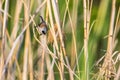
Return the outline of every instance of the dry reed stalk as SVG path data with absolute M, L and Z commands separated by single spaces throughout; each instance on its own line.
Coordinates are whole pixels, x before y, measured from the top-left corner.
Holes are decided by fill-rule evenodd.
M 73 23 L 72 23 L 72 20 L 70 15 L 70 13 L 68 8 L 68 16 L 69 16 L 70 24 L 71 24 L 72 32 L 74 38 L 73 38 L 75 43 L 75 34 L 73 30 Z M 69 73 L 71 78 L 71 80 L 73 80 L 73 75 L 69 69 Z M 68 61 L 66 57 L 66 60 L 68 64 Z M 69 67 L 70 67 L 70 64 Z M 70 69 L 70 68 L 69 68 Z
M 60 52 L 61 54 L 59 56 L 60 62 L 59 60 L 59 65 L 61 72 L 62 76 L 65 77 L 64 74 L 64 64 L 60 61 L 64 61 L 63 56 L 65 55 L 62 54 L 62 50 L 60 46 Z
M 64 64 L 61 61 L 63 61 L 63 54 L 62 54 L 62 48 L 60 47 L 60 54 L 58 54 L 59 62 L 58 62 L 58 65 L 60 69 L 59 69 L 60 70 L 60 74 L 62 74 L 62 75 L 60 75 L 61 77 L 64 76 Z M 47 39 L 48 41 L 47 42 L 48 44 L 52 44 L 53 45 L 53 50 L 55 55 L 56 54 L 55 43 L 54 42 L 52 34 L 50 30 L 48 31 L 48 36 Z M 56 24 L 54 24 L 54 30 L 55 30 L 56 38 L 57 40 L 59 45 L 59 41 L 60 41 L 59 34 L 58 33 L 57 25 Z M 64 39 L 64 32 L 62 31 L 62 34 Z M 52 43 L 53 43 L 53 44 Z
M 26 49 L 24 50 L 24 58 L 23 58 L 24 60 L 23 60 L 23 74 L 22 74 L 22 78 L 23 80 L 27 80 L 28 79 L 28 54 L 29 54 L 29 49 L 30 47 L 29 46 L 32 46 L 30 45 L 30 31 L 29 31 L 29 27 L 26 29 L 26 34 L 25 34 L 25 48 L 24 49 Z M 30 1 L 29 0 L 24 0 L 24 4 L 26 4 L 27 8 L 26 7 L 24 7 L 24 20 L 25 21 L 24 24 L 26 25 L 26 24 L 28 24 L 29 21 L 29 15 L 30 15 L 29 7 L 30 8 Z M 25 6 L 25 5 L 24 5 Z
M 112 60 L 113 46 L 113 32 L 114 28 L 115 14 L 115 6 L 116 0 L 112 0 L 112 5 L 111 16 L 110 23 L 109 32 L 108 36 L 109 34 L 108 38 L 107 51 L 106 53 L 104 62 L 100 71 L 100 73 L 102 76 L 105 75 L 105 79 L 104 77 L 105 80 L 110 80 L 110 79 L 112 76 L 113 70 L 114 72 L 113 68 L 114 66 Z
M 46 47 L 48 52 L 54 60 L 55 59 L 60 60 L 59 59 L 56 55 L 57 54 L 52 53 L 49 49 L 50 48 Z M 74 76 L 78 79 L 80 78 L 72 71 L 68 65 L 67 66 L 63 60 L 62 62 L 67 69 L 69 69 L 72 74 L 74 74 Z M 38 37 L 35 35 L 34 27 L 33 29 L 34 37 L 39 44 L 43 47 L 45 46 L 39 41 L 40 40 L 36 38 Z M 59 69 L 56 61 L 56 60 L 55 61 L 55 63 L 59 71 L 61 70 Z M 53 66 L 52 64 L 51 69 Z M 54 51 L 57 49 L 53 48 L 56 49 Z
M 5 42 L 4 44 L 5 36 L 5 32 L 6 26 L 7 16 L 9 4 L 9 0 L 6 0 L 5 4 L 5 8 L 4 11 L 5 9 L 3 20 L 3 28 L 2 32 L 3 30 L 2 34 L 3 44 L 3 49 L 4 47 Z M 4 53 L 4 50 L 3 51 Z
M 28 29 L 26 30 L 26 36 L 28 36 L 27 42 L 28 41 L 27 48 L 28 48 L 28 60 L 27 63 L 29 67 L 28 67 L 28 71 L 27 72 L 29 76 L 29 78 L 30 80 L 33 80 L 33 57 L 32 57 L 33 52 L 31 47 L 32 45 L 31 46 L 30 29 L 29 29 L 29 26 Z M 30 9 L 31 6 L 30 6 L 31 1 L 30 0 L 22 0 L 22 2 L 24 5 L 25 10 L 27 11 L 25 12 L 25 17 L 26 17 L 27 23 L 28 23 L 29 20 L 29 16 L 34 24 L 34 20 L 33 20 L 33 17 L 31 16 L 30 11 L 31 9 Z M 28 30 L 28 32 L 27 31 Z M 34 14 L 35 15 L 35 14 Z M 27 16 L 26 15 L 27 15 Z M 27 59 L 26 60 L 27 60 Z M 27 67 L 26 67 L 27 68 Z M 28 72 L 29 72 L 29 73 Z M 26 76 L 27 76 L 27 75 Z
M 2 37 L 2 28 L 3 22 L 2 13 L 0 10 L 0 53 L 1 52 L 1 48 L 2 46 L 1 47 Z M 0 9 L 1 11 L 2 7 L 2 1 L 0 0 Z
M 60 37 L 60 41 L 61 45 L 60 45 L 62 49 L 63 53 L 65 57 L 65 59 L 69 68 L 68 69 L 70 76 L 70 80 L 73 80 L 73 74 L 71 73 L 71 69 L 69 64 L 68 59 L 66 55 L 65 47 L 64 46 L 63 37 L 60 27 L 60 20 L 58 12 L 58 8 L 56 4 L 56 1 L 52 0 L 53 12 L 54 12 L 55 20 L 57 25 L 58 31 Z M 62 53 L 61 52 L 61 54 L 62 54 Z
M 113 35 L 113 42 L 114 46 L 113 44 L 113 49 L 115 49 L 116 45 L 115 46 L 116 41 L 117 40 L 115 40 L 120 29 L 119 24 L 120 26 L 120 7 L 119 7 L 116 20 L 115 27 Z
M 9 62 L 9 61 L 13 55 L 13 52 L 17 44 L 21 38 L 22 36 L 23 38 L 23 35 L 26 30 L 29 26 L 29 25 L 33 20 L 33 19 L 35 16 L 39 11 L 42 6 L 43 8 L 43 6 L 46 2 L 46 0 L 39 6 L 38 7 L 35 12 L 31 17 L 31 18 L 27 24 L 25 26 L 19 35 L 14 42 L 12 47 L 10 51 L 4 66 L 4 69 L 2 71 L 2 75 L 0 76 L 3 76 L 5 72 L 7 66 Z
M 14 24 L 14 27 L 13 27 L 14 29 L 13 29 L 13 32 L 12 32 L 11 39 L 7 30 L 6 30 L 6 34 L 9 41 L 10 43 L 10 46 L 12 46 L 13 41 L 15 38 L 18 31 L 18 21 L 19 21 L 19 15 L 21 10 L 19 10 L 18 6 L 20 7 L 20 5 L 18 5 L 19 4 L 21 3 L 18 0 L 17 5 L 16 5 L 17 7 L 16 6 L 15 19 L 14 19 L 14 23 L 16 23 Z M 10 77 L 8 76 L 8 79 L 11 79 L 12 78 L 12 79 L 15 79 L 15 64 L 14 64 L 14 60 L 17 60 L 15 58 L 17 53 L 18 53 L 19 50 L 19 48 L 21 44 L 21 40 L 18 43 L 13 53 L 14 54 L 11 60 L 10 60 L 9 68 L 8 69 L 10 70 L 8 74 L 10 75 Z M 14 65 L 14 68 L 13 65 Z M 11 40 L 12 39 L 12 40 Z
M 53 46 L 55 45 L 55 46 L 58 46 L 58 43 L 56 43 L 56 39 L 55 39 L 56 37 L 55 37 L 55 32 L 54 32 L 55 30 L 54 30 L 55 28 L 54 29 L 52 25 L 53 25 L 52 15 L 51 15 L 51 9 L 49 9 L 50 10 L 49 15 L 50 15 L 51 25 L 52 26 L 51 32 L 53 36 L 53 38 L 55 42 L 54 42 L 54 45 Z M 63 76 L 64 73 L 63 72 L 65 72 L 63 71 L 63 64 L 60 62 L 64 60 L 60 60 L 58 68 L 60 74 L 60 78 L 62 80 L 65 78 Z M 55 5 L 53 6 L 53 11 L 54 11 L 54 13 L 57 17 L 58 18 L 58 6 L 56 6 L 57 4 L 56 2 L 52 1 L 52 5 Z M 58 30 L 58 34 L 59 34 L 59 31 L 62 31 L 60 30 L 60 22 L 58 21 L 58 24 L 56 26 Z M 58 51 L 58 47 L 55 48 L 57 49 L 57 52 L 59 56 L 62 57 L 62 56 L 60 56 L 62 53 L 61 53 Z M 61 38 L 62 36 L 59 36 L 60 37 L 60 43 L 61 43 Z M 64 51 L 64 54 L 66 55 L 65 51 Z M 59 27 L 58 27 L 58 24 L 59 24 Z M 59 58 L 59 59 L 62 59 L 62 58 Z M 60 32 L 60 34 L 62 33 Z M 55 19 L 56 19 L 56 16 Z M 50 5 L 50 4 L 49 4 Z M 56 12 L 57 11 L 57 12 Z M 55 27 L 55 26 L 54 26 Z M 63 39 L 62 39 L 63 40 Z
M 0 12 L 0 51 L 1 53 L 1 49 L 2 45 L 1 47 L 2 43 L 1 44 L 2 41 L 2 22 L 3 24 L 2 16 L 2 12 Z M 4 61 L 3 54 L 0 54 L 1 58 L 0 56 L 0 80 L 1 80 L 2 76 L 2 72 L 4 64 Z M 0 9 L 2 9 L 2 1 L 0 0 Z M 4 79 L 4 78 L 3 77 L 3 79 Z
M 60 24 L 60 20 L 58 10 L 59 12 L 58 7 L 55 0 L 52 0 L 52 6 L 55 18 L 56 24 L 57 24 L 58 34 L 59 34 L 61 47 L 63 51 L 65 57 L 66 57 L 66 53 L 63 40 L 63 37 Z
M 97 17 L 96 23 L 94 29 L 95 31 L 96 29 L 96 34 L 97 32 L 96 36 L 100 36 L 100 34 L 102 31 L 102 27 L 100 27 L 104 25 L 104 22 L 106 18 L 106 16 L 105 16 L 107 12 L 109 0 L 104 0 L 106 1 L 102 0 L 100 4 L 100 5 Z M 100 67 L 99 73 L 97 79 L 98 80 L 103 79 L 103 77 L 104 77 L 102 73 L 104 73 L 100 70 L 102 69 Z M 106 7 L 106 8 L 105 9 L 105 7 Z M 102 12 L 102 13 L 101 14 L 101 12 Z M 102 59 L 101 58 L 101 60 L 102 60 Z
M 72 45 L 71 49 L 72 47 L 71 52 L 72 52 L 71 55 L 71 64 L 72 70 L 74 66 L 77 61 L 77 66 L 78 64 L 77 55 L 77 51 L 76 38 L 76 34 L 77 20 L 77 14 L 78 4 L 78 0 L 74 0 L 73 3 L 72 17 L 72 22 L 73 26 L 71 26 L 73 30 L 72 31 L 73 38 L 72 39 Z
M 62 26 L 63 28 L 65 24 L 65 20 L 66 18 L 67 12 L 69 12 L 68 6 L 69 4 L 69 0 L 66 1 L 67 0 L 65 0 L 66 4 L 66 7 L 63 19 L 63 23 Z M 71 73 L 70 75 L 70 79 L 73 79 L 73 75 Z M 68 61 L 67 58 L 65 58 L 68 65 L 70 66 Z M 70 70 L 69 70 L 69 71 L 70 74 Z M 65 56 L 65 55 L 64 54 L 64 56 Z M 71 69 L 69 68 L 68 68 L 69 69 Z
M 52 62 L 51 63 L 50 57 L 46 52 L 45 57 L 47 66 L 48 74 L 47 80 L 54 80 L 54 74 L 53 67 L 55 63 L 55 59 L 54 57 Z M 46 23 L 48 23 L 48 16 L 49 18 L 48 10 L 48 6 L 46 5 L 47 6 L 46 9 Z M 49 42 L 45 41 L 48 42 L 46 44 Z M 48 52 L 48 51 L 47 50 L 47 52 Z M 51 67 L 50 68 L 50 66 L 51 66 Z
M 48 23 L 48 16 L 49 18 L 48 10 L 48 6 L 46 4 L 46 16 L 45 14 L 46 18 L 46 20 L 45 18 L 46 23 Z
M 88 62 L 87 64 L 88 60 L 88 46 L 87 48 L 88 44 L 88 36 L 87 31 L 88 33 L 87 29 L 88 31 L 87 27 L 87 23 L 86 25 L 87 19 L 87 11 L 86 0 L 83 1 L 84 15 L 84 58 L 85 64 L 84 62 L 85 66 L 85 71 L 84 69 L 85 73 L 85 76 L 83 77 L 87 77 L 84 79 L 88 80 L 88 71 L 87 66 Z
M 26 41 L 28 41 L 27 37 L 28 38 L 26 35 L 25 45 L 26 43 L 25 47 L 24 56 L 23 69 L 22 79 L 25 80 L 27 80 L 28 76 L 28 72 L 27 74 L 28 71 L 27 69 L 28 67 L 28 44 L 30 44 Z M 27 36 L 28 32 L 28 30 L 26 34 Z
M 66 55 L 65 48 L 63 47 L 64 45 L 63 43 L 61 47 L 63 51 L 65 57 L 65 59 L 67 63 L 67 67 L 70 75 L 70 79 L 73 80 L 73 73 L 75 73 L 73 71 L 71 72 L 70 65 L 69 65 L 68 59 Z M 58 17 L 58 12 L 57 12 L 58 11 L 56 6 L 56 3 L 55 2 L 52 2 L 53 5 L 53 10 L 55 15 L 56 22 L 58 22 L 57 26 L 58 26 L 58 29 L 60 27 L 59 20 L 58 19 L 60 18 Z M 61 41 L 62 44 L 62 41 Z M 56 8 L 55 7 L 56 7 Z M 59 31 L 59 30 L 58 30 Z M 60 34 L 59 34 L 60 35 Z M 60 36 L 61 37 L 61 36 Z M 61 38 L 62 39 L 62 38 Z M 65 64 L 64 64 L 65 65 Z M 69 67 L 69 68 L 68 67 Z M 61 72 L 61 71 L 60 72 Z M 60 73 L 61 74 L 61 73 Z
M 89 79 L 89 71 L 88 68 L 89 68 L 89 62 L 88 62 L 88 40 L 89 40 L 90 28 L 89 27 L 90 27 L 90 18 L 91 18 L 92 4 L 93 4 L 93 0 L 90 1 L 89 0 L 86 1 L 86 0 L 83 1 L 83 8 L 84 8 L 84 57 L 85 57 L 85 77 L 86 77 L 86 80 L 88 80 Z M 93 23 L 95 23 L 93 22 Z M 92 26 L 92 25 L 91 25 Z M 91 28 L 92 28 L 92 27 Z
M 55 34 L 54 25 L 52 16 L 52 12 L 50 2 L 49 0 L 47 2 L 48 10 L 50 21 L 51 26 L 50 30 L 52 34 L 55 45 L 55 47 L 58 53 L 59 51 L 58 46 Z
M 113 45 L 115 43 L 115 39 L 120 29 L 120 25 L 119 27 L 120 23 L 120 7 L 119 7 L 116 20 L 115 28 L 113 36 Z M 120 65 L 116 73 L 116 75 L 114 79 L 115 80 L 119 80 L 120 76 Z M 119 59 L 119 55 L 120 53 L 118 53 L 118 56 L 115 62 L 115 63 L 120 60 L 117 59 Z M 116 46 L 113 46 L 113 50 L 115 47 Z
M 9 16 L 7 16 L 9 5 L 9 0 L 6 0 L 5 3 L 4 11 L 6 12 L 4 12 L 3 21 L 2 34 L 2 40 L 1 51 L 3 55 L 3 60 L 5 63 L 5 58 L 6 52 L 5 48 L 6 50 L 5 46 L 6 48 L 5 44 L 6 46 L 5 42 L 6 44 L 5 40 L 6 41 L 5 37 L 6 37 L 5 33 L 6 27 L 7 17 Z
M 15 58 L 16 68 L 16 69 L 18 72 L 18 79 L 21 80 L 22 80 L 22 74 L 19 63 L 18 62 L 17 58 Z
M 15 62 L 18 60 L 15 58 L 19 57 L 17 56 L 20 49 L 20 47 L 23 41 L 23 37 L 17 44 L 15 49 L 13 53 L 13 56 L 10 61 L 8 67 L 9 73 L 8 73 L 10 76 L 11 77 L 7 79 L 15 79 L 15 74 L 16 66 Z
M 117 71 L 117 73 L 114 79 L 115 80 L 119 80 L 120 78 L 120 65 Z
M 13 29 L 11 35 L 12 43 L 14 41 L 17 35 L 18 29 L 19 31 L 19 25 L 18 27 L 19 21 L 19 16 L 22 8 L 22 4 L 21 0 L 17 0 L 15 12 L 14 21 Z
M 9 16 L 7 16 L 9 4 L 8 5 L 9 1 L 7 0 L 6 0 L 4 10 L 4 12 L 3 21 L 2 18 L 1 12 L 0 15 L 1 17 L 0 17 L 3 23 L 0 23 L 0 26 L 2 30 L 1 31 L 1 35 L 2 33 L 1 39 L 2 41 L 0 46 L 1 50 L 0 49 L 1 53 L 1 60 L 2 62 L 0 64 L 1 64 L 0 69 L 1 69 L 0 71 L 1 77 L 0 75 L 0 80 L 5 78 L 5 76 L 2 76 L 2 71 L 4 67 L 5 59 L 6 52 L 5 49 L 6 45 L 5 47 L 6 43 L 5 45 L 6 41 L 6 40 L 5 36 L 6 37 L 5 33 L 6 27 L 7 17 Z M 2 9 L 2 1 L 1 4 L 0 8 L 1 7 L 0 9 Z
M 51 13 L 52 9 L 51 11 L 51 5 L 49 0 L 47 2 L 49 17 L 50 19 L 51 29 L 50 30 L 52 34 L 54 42 L 55 47 L 57 51 L 58 55 L 62 53 L 59 52 L 57 40 L 55 34 L 54 25 L 52 15 L 52 11 Z M 63 80 L 63 74 L 61 73 L 61 69 L 57 69 L 60 70 L 60 79 Z
M 88 67 L 89 69 L 88 55 L 88 45 L 89 33 L 90 19 L 90 14 L 92 13 L 90 13 L 92 9 L 92 4 L 90 6 L 89 0 L 85 1 L 87 0 L 84 0 L 83 3 L 84 17 L 84 55 L 85 67 L 85 71 L 84 69 L 85 73 L 85 77 L 87 77 L 84 79 L 88 80 L 89 78 L 89 72 Z M 92 3 L 92 1 L 90 2 Z M 89 7 L 90 7 L 90 8 L 89 9 Z
M 29 78 L 30 76 L 30 80 L 33 80 L 33 58 L 32 51 L 33 53 L 31 46 L 28 46 L 30 47 L 29 50 L 30 51 L 29 54 L 29 76 L 30 74 Z M 31 41 L 30 44 L 31 45 Z
M 64 77 L 64 64 L 61 61 L 64 61 L 63 57 L 64 56 L 63 53 L 66 54 L 65 49 L 63 48 L 63 46 L 60 45 L 60 54 L 59 54 L 59 59 L 61 60 L 59 62 L 58 65 L 59 65 L 60 71 L 61 73 L 60 74 L 63 74 L 61 76 Z M 58 18 L 61 15 L 59 14 L 60 12 L 59 12 L 58 0 L 54 0 L 55 4 L 56 4 L 56 6 L 54 6 L 53 8 L 56 7 L 56 10 L 57 10 L 57 15 L 58 15 Z M 65 36 L 64 31 L 61 30 L 61 34 L 63 35 L 61 37 L 62 37 L 62 41 L 64 45 L 64 41 L 65 39 L 64 39 L 65 38 L 64 36 Z M 57 30 L 57 33 L 56 34 L 58 33 L 58 35 L 59 35 L 59 33 L 58 30 Z M 58 29 L 58 25 L 57 24 L 55 24 L 57 26 L 57 29 Z M 60 25 L 60 29 L 61 29 L 61 25 Z M 60 36 L 58 36 L 60 40 Z M 61 44 L 61 41 L 59 40 Z M 59 24 L 61 23 L 59 22 Z M 52 3 L 53 4 L 53 3 Z M 54 9 L 55 10 L 55 9 Z M 55 11 L 56 12 L 56 11 Z M 60 18 L 59 18 L 60 19 Z M 59 20 L 60 21 L 60 20 Z M 55 27 L 55 26 L 54 26 Z M 54 46 L 54 45 L 53 46 Z
M 3 54 L 1 54 L 0 61 L 0 80 L 3 80 L 1 79 L 5 80 L 4 79 L 4 76 L 2 76 L 2 72 L 4 68 L 4 61 Z
M 66 17 L 68 9 L 69 1 L 69 0 L 66 1 L 66 0 L 64 1 L 66 2 L 66 6 L 63 19 L 62 28 L 64 28 L 65 24 Z

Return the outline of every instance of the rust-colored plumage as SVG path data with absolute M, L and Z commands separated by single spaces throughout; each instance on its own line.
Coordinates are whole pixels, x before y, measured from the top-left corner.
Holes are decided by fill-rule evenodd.
M 47 39 L 48 44 L 52 44 L 54 41 L 53 36 L 50 30 L 48 30 L 48 34 Z M 55 35 L 57 39 L 58 42 L 60 42 L 60 36 L 59 36 L 57 24 L 54 24 Z M 63 30 L 60 32 L 62 32 L 63 40 L 64 42 L 65 38 L 65 34 Z

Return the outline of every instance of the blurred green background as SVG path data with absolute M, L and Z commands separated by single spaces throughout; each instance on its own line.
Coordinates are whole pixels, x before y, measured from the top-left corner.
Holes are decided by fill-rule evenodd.
M 111 11 L 112 4 L 112 0 L 93 0 L 91 15 L 90 20 L 90 30 L 88 46 L 88 51 L 89 55 L 88 59 L 89 66 L 90 78 L 94 76 L 94 74 L 98 71 L 98 67 L 95 66 L 96 62 L 103 56 L 105 55 L 107 47 L 107 39 L 109 38 L 105 37 L 108 35 L 110 23 Z M 83 9 L 83 0 L 68 0 L 69 1 L 68 8 L 69 9 L 73 24 L 75 24 L 74 28 L 76 39 L 77 53 L 79 65 L 79 67 L 81 74 L 78 76 L 82 76 L 82 72 L 84 69 L 84 53 L 83 49 L 84 41 L 84 27 Z M 69 18 L 68 11 L 66 14 L 65 23 L 63 27 L 62 25 L 62 28 L 65 32 L 65 42 L 66 52 L 69 59 L 69 62 L 71 63 L 71 67 L 73 65 L 72 62 L 72 49 L 73 51 L 72 42 L 73 37 L 72 35 L 72 31 Z M 8 10 L 10 17 L 8 17 L 7 25 L 7 29 L 10 36 L 11 34 L 14 23 L 14 18 L 16 6 L 16 1 L 18 0 L 9 0 L 9 10 Z M 58 4 L 60 17 L 60 20 L 63 24 L 63 20 L 65 15 L 66 6 L 66 2 L 67 0 L 58 0 Z M 34 38 L 33 35 L 32 27 L 33 25 L 31 23 L 30 28 L 31 39 L 33 54 L 34 52 L 33 56 L 36 56 L 38 46 L 39 46 L 37 42 Z M 34 0 L 29 0 L 31 1 L 30 10 L 30 14 L 32 15 L 35 11 L 42 1 Z M 24 7 L 22 7 L 19 20 L 19 29 L 17 35 L 19 35 L 19 34 L 23 28 L 24 14 Z M 45 6 L 41 8 L 40 12 L 36 15 L 34 19 L 37 25 L 39 22 L 39 15 L 42 15 L 45 19 L 45 13 L 46 15 L 45 9 L 46 11 L 46 4 Z M 25 43 L 23 39 L 23 42 L 20 49 L 19 55 L 20 55 L 18 59 L 19 59 L 19 63 L 22 64 L 23 60 L 24 44 Z M 120 51 L 120 30 L 117 35 L 116 40 L 118 40 L 118 42 L 114 50 L 115 51 Z M 116 23 L 116 18 L 118 11 L 118 10 L 120 7 L 120 0 L 116 0 L 116 4 L 115 21 Z M 2 0 L 3 2 L 2 9 L 4 9 L 5 1 L 6 0 Z M 68 75 L 66 75 L 66 80 L 68 77 Z M 92 23 L 94 25 L 91 27 Z M 120 22 L 120 18 L 119 16 L 119 20 Z M 76 21 L 74 20 L 76 17 Z M 48 24 L 50 24 L 49 22 L 48 20 Z M 56 75 L 56 79 L 58 79 L 57 77 Z M 119 28 L 120 26 L 120 25 L 118 26 Z M 90 1 L 92 0 L 87 0 Z

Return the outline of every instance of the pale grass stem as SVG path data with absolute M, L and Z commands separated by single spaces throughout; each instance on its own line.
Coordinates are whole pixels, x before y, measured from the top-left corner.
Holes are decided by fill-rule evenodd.
M 6 61 L 2 70 L 2 72 L 1 76 L 3 76 L 5 72 L 7 66 L 9 62 L 13 55 L 14 50 L 18 42 L 21 38 L 22 37 L 23 37 L 24 32 L 25 32 L 29 25 L 32 21 L 35 16 L 39 11 L 42 6 L 46 3 L 46 0 L 36 9 L 35 14 L 33 14 L 31 18 L 27 24 L 26 24 L 24 28 L 19 35 L 15 40 L 10 51 Z
M 100 73 L 102 76 L 105 75 L 105 78 L 103 79 L 107 80 L 111 80 L 109 79 L 113 76 L 111 76 L 112 71 L 114 71 L 114 65 L 112 61 L 113 45 L 113 33 L 114 27 L 115 13 L 115 8 L 116 0 L 112 0 L 112 5 L 111 16 L 110 23 L 109 32 L 108 36 L 109 34 L 108 38 L 107 51 L 105 55 L 105 57 L 101 70 L 100 68 Z M 99 78 L 98 77 L 98 79 L 99 79 Z
M 54 44 L 57 51 L 58 55 L 61 54 L 63 54 L 59 52 L 57 41 L 55 35 L 54 25 L 52 15 L 52 11 L 51 13 L 52 9 L 51 11 L 51 5 L 49 0 L 47 2 L 48 12 L 50 20 L 51 25 L 51 29 L 50 30 L 52 34 L 54 40 Z M 63 75 L 61 74 L 61 70 L 60 72 L 60 79 L 63 80 Z M 58 31 L 59 31 L 59 30 L 58 29 Z M 59 68 L 59 70 L 60 70 L 60 69 Z
M 94 0 L 41 0 L 43 1 L 37 0 L 38 1 L 30 0 L 12 0 L 14 1 L 6 0 L 0 0 L 0 80 L 16 80 L 14 79 L 21 80 L 54 80 L 58 79 L 63 80 L 67 79 L 72 80 L 112 80 L 110 79 L 116 80 L 120 80 L 120 69 L 119 64 L 120 56 L 119 47 L 120 15 L 120 10 L 119 1 L 115 0 L 109 1 L 111 0 L 92 1 Z M 40 29 L 36 29 L 42 24 L 38 23 L 39 22 L 39 15 L 43 17 L 43 20 L 46 24 L 46 33 L 42 32 L 45 35 L 41 35 Z M 99 47 L 103 54 L 99 54 Z M 103 39 L 102 37 L 107 34 L 107 36 Z M 107 50 L 103 49 L 106 48 Z M 48 34 L 47 32 L 48 29 Z

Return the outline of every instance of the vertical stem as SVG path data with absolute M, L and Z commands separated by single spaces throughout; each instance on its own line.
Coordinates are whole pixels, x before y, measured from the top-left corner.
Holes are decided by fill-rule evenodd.
M 55 34 L 54 25 L 52 16 L 52 12 L 50 2 L 50 0 L 47 0 L 48 11 L 50 20 L 51 27 L 51 31 L 54 41 L 57 52 L 59 52 L 58 46 Z
M 28 78 L 28 68 L 27 70 L 28 66 L 28 56 L 30 43 L 30 32 L 29 34 L 30 30 L 29 32 L 29 26 L 26 31 L 25 42 L 25 47 L 24 54 L 24 58 L 23 71 L 23 80 L 27 80 Z M 24 9 L 25 25 L 29 22 L 29 10 L 30 0 L 25 0 Z M 27 8 L 25 7 L 27 4 Z M 25 4 L 26 4 L 26 5 L 25 6 Z
M 85 77 L 84 75 L 85 79 L 86 80 L 88 80 L 88 30 L 87 17 L 87 11 L 86 0 L 83 1 L 84 15 L 84 55 L 85 67 L 84 71 L 85 73 Z
M 30 41 L 29 52 L 29 72 L 30 70 L 29 76 L 30 74 L 30 80 L 33 80 L 33 57 L 32 52 L 31 43 Z
M 5 1 L 5 5 L 4 12 L 5 10 L 3 20 L 3 25 L 2 30 L 3 28 L 2 32 L 3 30 L 2 35 L 2 46 L 1 44 L 2 51 L 1 51 L 3 55 L 3 62 L 5 58 L 5 32 L 7 19 L 7 16 L 9 4 L 9 0 L 7 0 Z
M 66 57 L 66 52 L 64 46 L 62 34 L 61 30 L 60 21 L 58 10 L 57 3 L 56 4 L 55 0 L 52 0 L 52 5 L 55 18 L 56 24 L 57 24 L 58 32 L 59 33 L 61 46 L 64 54 Z
M 115 6 L 116 0 L 112 0 L 112 5 L 111 16 L 110 23 L 109 34 L 108 41 L 107 50 L 107 54 L 105 59 L 108 60 L 108 65 L 107 63 L 108 69 L 105 73 L 105 75 L 109 76 L 107 77 L 106 76 L 106 80 L 110 80 L 109 75 L 110 77 L 111 73 L 112 67 L 112 59 L 113 45 L 113 32 L 114 28 L 115 14 Z
M 14 7 L 16 7 L 15 11 L 14 22 L 13 29 L 11 35 L 11 39 L 14 41 L 17 35 L 17 34 L 19 27 L 18 28 L 19 20 L 19 16 L 22 8 L 22 4 L 21 0 L 17 0 L 16 6 Z
M 72 18 L 73 26 L 71 26 L 72 28 L 72 36 L 73 34 L 72 42 L 72 46 L 73 44 L 72 48 L 71 59 L 71 64 L 72 68 L 73 68 L 76 60 L 78 66 L 77 56 L 77 52 L 76 39 L 76 34 L 77 20 L 77 14 L 78 4 L 78 0 L 74 0 L 73 5 Z
M 2 30 L 2 45 L 0 45 L 1 47 L 1 53 L 2 51 L 1 58 L 2 60 L 0 61 L 4 61 L 1 63 L 1 68 L 3 68 L 5 60 L 5 54 L 6 56 L 5 51 L 5 44 L 6 46 L 5 41 L 5 39 L 6 35 L 5 37 L 6 24 L 7 20 L 7 16 L 9 5 L 9 0 L 7 0 L 5 1 L 5 5 L 4 12 L 5 10 L 3 19 L 3 23 L 2 27 L 3 25 Z M 3 78 L 2 75 L 1 75 L 0 80 Z M 0 73 L 2 74 L 4 73 Z
M 116 0 L 112 0 L 112 7 L 111 16 L 110 25 L 109 32 L 108 43 L 107 50 L 108 54 L 112 54 L 112 50 L 113 44 L 112 45 L 113 39 L 113 33 L 114 27 L 115 15 L 115 6 Z
M 2 72 L 4 64 L 4 60 L 2 59 L 4 59 L 3 54 L 0 54 L 1 55 L 0 58 L 0 80 L 5 78 L 2 78 Z M 3 24 L 2 19 L 2 13 L 0 11 L 0 51 L 1 53 L 1 48 L 2 48 L 1 44 L 2 36 L 2 25 L 3 27 L 2 22 Z M 0 9 L 2 9 L 2 1 L 0 0 Z

